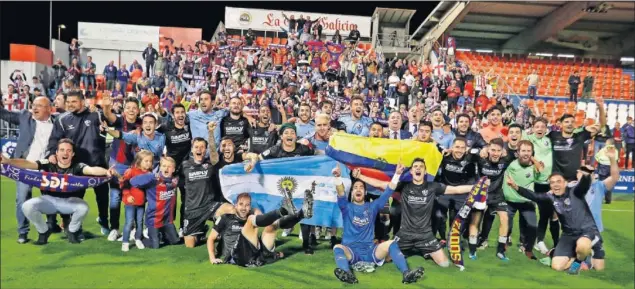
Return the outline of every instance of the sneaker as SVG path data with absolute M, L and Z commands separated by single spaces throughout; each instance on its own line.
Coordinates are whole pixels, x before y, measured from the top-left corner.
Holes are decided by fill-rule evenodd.
M 537 243 L 536 243 L 534 247 L 534 250 L 536 250 L 540 252 L 541 254 L 546 255 L 549 250 L 544 242 L 545 241 L 541 241 Z
M 96 220 L 97 223 L 100 224 L 100 231 L 102 235 L 108 236 L 110 234 L 110 230 L 107 225 L 107 224 L 103 223 L 99 217 L 97 217 Z
M 508 260 L 509 262 L 509 259 L 504 253 L 500 252 L 499 251 L 496 255 L 496 257 L 503 261 L 507 262 Z
M 355 284 L 359 282 L 355 276 L 352 272 L 344 271 L 344 270 L 340 268 L 336 268 L 334 271 L 336 278 L 342 282 L 350 284 Z
M 149 239 L 148 228 L 144 228 L 143 233 L 144 238 Z
M 486 240 L 482 242 L 481 243 L 478 247 L 477 249 L 480 250 L 485 250 L 488 246 L 488 241 Z
M 309 219 L 312 218 L 313 214 L 313 210 L 314 196 L 312 191 L 310 190 L 306 190 L 304 196 L 303 206 L 302 209 L 304 213 L 305 218 Z
M 122 250 L 124 252 L 128 252 L 129 250 L 129 243 L 122 243 L 121 251 Z
M 360 261 L 356 263 L 351 266 L 351 269 L 356 272 L 360 272 L 371 273 L 375 271 L 375 266 L 373 263 Z
M 526 250 L 524 246 L 519 244 L 518 249 L 520 253 L 525 253 L 526 251 Z
M 282 232 L 281 236 L 283 237 L 287 237 L 293 230 L 293 228 L 289 228 L 291 229 L 284 229 Z
M 119 234 L 118 230 L 114 229 L 112 230 L 111 230 L 107 238 L 108 241 L 115 241 L 119 238 Z
M 36 245 L 44 245 L 48 243 L 48 239 L 51 233 L 50 229 L 49 231 L 48 231 L 44 233 L 39 233 L 38 240 L 33 243 Z
M 135 240 L 135 245 L 137 248 L 138 249 L 145 249 L 145 247 L 142 241 L 143 240 Z
M 422 267 L 418 267 L 418 268 L 404 272 L 402 282 L 404 284 L 414 283 L 424 275 L 424 270 Z
M 77 232 L 70 232 L 69 230 L 68 235 L 68 242 L 72 244 L 77 244 L 81 243 L 80 236 L 79 238 L 80 233 L 79 231 Z
M 579 273 L 581 269 L 581 263 L 577 262 L 573 262 L 569 268 L 570 269 L 566 272 L 570 275 L 579 275 Z
M 532 251 L 525 251 L 524 253 L 526 257 L 530 259 L 531 260 L 538 260 L 537 257 L 536 258 Z
M 293 202 L 293 200 L 292 196 L 290 192 L 285 192 L 284 194 L 283 192 L 282 208 L 286 209 L 289 214 L 297 214 L 297 210 L 298 211 Z
M 19 234 L 19 236 L 17 242 L 20 244 L 24 244 L 28 242 L 28 237 L 26 233 L 24 234 Z M 51 232 L 50 228 L 48 232 Z
M 589 265 L 585 262 L 582 262 L 580 266 L 580 271 L 586 271 L 590 270 L 590 269 Z
M 470 252 L 469 257 L 471 260 L 477 260 L 477 258 L 476 253 L 472 254 Z
M 333 237 L 332 236 L 330 229 L 325 229 L 326 231 L 324 235 L 324 240 L 329 240 Z
M 180 228 L 178 232 L 178 234 L 179 238 L 183 238 L 184 236 L 183 232 L 183 228 Z

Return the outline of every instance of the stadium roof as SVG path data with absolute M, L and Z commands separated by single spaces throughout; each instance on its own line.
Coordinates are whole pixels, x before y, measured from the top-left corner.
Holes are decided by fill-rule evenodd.
M 385 8 L 377 7 L 372 15 L 379 14 L 379 21 L 382 23 L 392 23 L 404 26 L 408 24 L 416 12 L 416 10 L 404 9 Z
M 442 1 L 438 5 L 412 36 L 413 39 L 419 40 L 441 23 L 448 22 L 445 32 L 456 38 L 459 47 L 501 50 L 522 52 L 543 50 L 549 52 L 578 52 L 583 51 L 587 54 L 605 54 L 614 55 L 632 52 L 635 47 L 635 2 L 588 2 L 547 1 L 531 2 L 456 2 Z M 584 9 L 608 7 L 605 13 L 589 12 Z

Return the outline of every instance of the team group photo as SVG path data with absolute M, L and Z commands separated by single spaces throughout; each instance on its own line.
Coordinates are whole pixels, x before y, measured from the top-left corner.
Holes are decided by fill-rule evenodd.
M 0 3 L 0 110 L 1 286 L 8 288 L 603 288 L 633 288 L 635 284 L 635 123 L 635 2 L 550 1 L 518 2 L 457 1 L 403 2 L 35 2 Z

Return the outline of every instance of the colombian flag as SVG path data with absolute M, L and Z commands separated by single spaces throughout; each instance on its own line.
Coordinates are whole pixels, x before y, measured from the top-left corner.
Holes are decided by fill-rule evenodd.
M 431 181 L 437 172 L 442 160 L 442 155 L 438 150 L 434 143 L 425 143 L 413 140 L 397 140 L 378 138 L 370 138 L 338 132 L 331 136 L 326 152 L 327 155 L 336 160 L 346 164 L 351 169 L 360 168 L 362 174 L 379 180 L 389 181 L 394 174 L 397 165 L 400 160 L 404 166 L 409 167 L 415 158 L 421 158 L 425 160 L 427 173 L 427 180 Z M 402 174 L 401 181 L 410 181 L 412 177 L 409 172 Z

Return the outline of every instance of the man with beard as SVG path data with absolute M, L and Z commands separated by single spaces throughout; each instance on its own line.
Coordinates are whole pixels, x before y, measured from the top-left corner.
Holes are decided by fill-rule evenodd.
M 455 140 L 455 135 L 450 131 L 446 133 L 445 124 L 446 124 L 445 117 L 443 113 L 440 108 L 436 108 L 432 113 L 431 121 L 433 126 L 432 134 L 432 138 L 444 149 L 449 149 L 453 144 L 454 138 Z
M 276 210 L 263 214 L 258 214 L 251 209 L 251 197 L 248 192 L 237 195 L 236 206 L 231 206 L 235 213 L 226 215 L 218 219 L 208 238 L 207 245 L 210 263 L 215 264 L 228 263 L 246 267 L 258 267 L 279 259 L 284 258 L 282 252 L 275 252 L 275 241 L 278 228 L 287 228 L 292 227 L 305 217 L 310 218 L 313 214 L 313 202 L 305 200 L 302 209 L 293 214 L 282 207 Z M 224 259 L 217 258 L 215 242 L 219 237 L 223 242 L 223 253 Z M 265 227 L 259 238 L 258 232 L 260 227 Z
M 230 137 L 226 136 L 221 139 L 220 149 L 217 151 L 214 145 L 210 147 L 210 156 L 212 160 L 213 169 L 212 186 L 214 192 L 217 192 L 214 198 L 214 201 L 221 202 L 228 202 L 222 194 L 219 171 L 225 166 L 231 164 L 239 163 L 243 162 L 243 158 L 244 154 L 236 152 L 236 147 L 233 141 Z M 215 138 L 214 133 L 217 124 L 211 121 L 208 125 L 209 135 L 208 139 L 211 143 Z
M 508 155 L 504 155 L 504 143 L 502 138 L 497 138 L 490 141 L 490 145 L 480 150 L 485 151 L 477 160 L 479 175 L 487 177 L 490 182 L 487 194 L 487 208 L 484 215 L 483 225 L 480 237 L 481 242 L 480 246 L 486 247 L 487 239 L 493 223 L 494 218 L 497 214 L 500 220 L 498 243 L 496 257 L 504 261 L 509 261 L 505 253 L 507 242 L 509 217 L 508 219 L 508 206 L 505 200 L 502 189 L 504 173 L 506 169 L 514 159 Z M 477 210 L 472 216 L 469 228 L 470 242 L 469 247 L 471 259 L 476 260 L 476 244 L 474 240 L 479 233 L 480 216 L 481 212 Z
M 454 131 L 455 137 L 462 137 L 466 139 L 468 148 L 476 148 L 480 149 L 486 146 L 487 144 L 482 137 L 478 132 L 474 132 L 471 128 L 471 119 L 469 115 L 465 114 L 460 114 L 456 116 L 457 123 L 457 127 Z
M 212 106 L 213 96 L 211 92 L 207 91 L 201 91 L 199 98 L 199 110 L 190 110 L 187 114 L 190 124 L 191 134 L 192 132 L 192 138 L 201 138 L 205 140 L 208 134 L 207 128 L 207 124 L 211 121 L 218 123 L 229 113 L 227 109 L 221 109 L 214 111 Z M 220 143 L 221 134 L 220 130 L 220 126 L 217 126 L 214 134 L 216 138 L 215 143 L 217 147 Z
M 533 145 L 535 151 L 534 155 L 536 159 L 544 164 L 544 169 L 534 186 L 536 193 L 541 194 L 547 193 L 550 190 L 548 180 L 548 176 L 552 174 L 553 160 L 553 152 L 551 140 L 546 136 L 547 132 L 547 120 L 543 118 L 537 118 L 534 122 L 532 128 L 532 134 L 523 134 L 523 139 L 530 141 Z M 539 210 L 539 218 L 537 234 L 537 242 L 534 248 L 544 254 L 548 252 L 544 239 L 546 234 L 547 225 L 549 225 L 554 247 L 558 242 L 560 231 L 560 224 L 558 221 L 557 216 L 553 211 L 553 207 L 543 202 L 537 203 Z M 513 136 L 510 134 L 510 141 Z M 511 133 L 512 126 L 510 126 Z
M 124 104 L 124 111 L 123 115 L 118 116 L 113 113 L 112 108 L 112 97 L 108 94 L 102 95 L 102 104 L 104 111 L 104 116 L 108 125 L 122 132 L 129 132 L 135 130 L 142 125 L 139 116 L 139 105 L 137 99 L 133 98 L 127 98 Z M 134 159 L 134 146 L 126 144 L 125 141 L 114 139 L 111 145 L 111 151 L 109 163 L 109 167 L 113 168 L 119 175 L 123 175 L 126 170 L 130 167 Z M 110 182 L 110 232 L 108 236 L 108 241 L 116 241 L 119 237 L 121 197 L 122 197 L 118 178 L 112 178 Z
M 341 116 L 338 120 L 345 124 L 347 133 L 362 136 L 368 136 L 369 132 L 369 128 L 373 121 L 372 119 L 368 117 L 363 115 L 364 107 L 364 101 L 362 97 L 355 97 L 351 98 L 351 116 Z
M 59 92 L 55 97 L 53 101 L 53 106 L 56 114 L 61 114 L 65 112 L 66 112 L 66 104 L 65 106 L 66 98 L 66 94 L 62 92 Z
M 235 146 L 241 151 L 249 138 L 250 137 L 249 120 L 242 115 L 243 105 L 242 100 L 236 96 L 230 99 L 229 108 L 229 114 L 220 120 L 220 130 L 221 138 L 228 137 L 232 140 Z
M 507 141 L 507 137 L 502 132 L 505 127 L 502 122 L 502 113 L 503 109 L 499 106 L 494 106 L 487 111 L 485 115 L 488 122 L 486 127 L 481 128 L 479 132 L 486 143 L 495 138 L 503 138 L 504 141 Z
M 338 120 L 330 118 L 332 117 L 333 109 L 333 103 L 329 100 L 323 100 L 319 105 L 320 111 L 325 114 L 329 116 L 330 120 L 330 127 L 333 128 L 337 129 L 339 131 L 346 131 L 346 127 L 344 123 Z
M 224 214 L 236 212 L 234 207 L 229 204 L 214 201 L 216 195 L 222 193 L 214 191 L 212 186 L 213 164 L 218 162 L 218 155 L 210 153 L 210 159 L 206 158 L 208 143 L 205 139 L 199 138 L 194 138 L 192 142 L 191 157 L 183 162 L 182 166 L 183 174 L 185 178 L 185 189 L 187 193 L 185 196 L 184 221 L 184 228 L 183 232 L 184 236 L 185 246 L 189 248 L 194 248 L 198 243 L 204 239 L 208 229 L 206 222 Z M 214 143 L 210 143 L 210 151 L 215 151 L 216 148 Z M 209 124 L 208 130 L 213 125 Z M 216 125 L 213 130 L 217 129 Z M 217 157 L 212 159 L 214 155 Z
M 474 154 L 475 151 L 468 152 L 466 146 L 467 141 L 463 138 L 456 138 L 452 144 L 452 148 L 446 151 L 441 163 L 439 173 L 436 177 L 436 181 L 449 186 L 474 185 L 478 179 L 476 168 L 476 161 L 478 156 Z M 436 204 L 436 220 L 435 225 L 441 239 L 441 244 L 446 244 L 446 226 L 448 215 L 453 216 L 462 208 L 468 195 L 464 194 L 462 195 L 456 195 L 438 196 Z M 474 244 L 476 244 L 476 235 L 474 237 Z
M 265 104 L 259 108 L 258 120 L 255 127 L 251 127 L 250 137 L 247 142 L 248 148 L 248 152 L 259 154 L 265 150 L 275 145 L 279 139 L 276 125 L 272 121 L 271 116 L 271 108 Z M 279 105 L 277 110 L 281 113 L 283 123 L 286 122 L 286 113 L 284 108 Z
M 298 111 L 298 119 L 295 124 L 298 132 L 297 136 L 300 138 L 304 138 L 314 133 L 315 131 L 315 123 L 311 119 L 311 106 L 307 103 L 302 102 L 300 105 Z
M 552 254 L 551 268 L 557 271 L 565 271 L 568 267 L 568 273 L 574 275 L 579 274 L 582 261 L 593 254 L 594 259 L 604 259 L 605 252 L 602 246 L 602 238 L 585 198 L 591 184 L 591 176 L 587 173 L 581 171 L 580 178 L 577 184 L 571 185 L 560 172 L 554 172 L 549 179 L 551 192 L 544 194 L 537 194 L 530 190 L 515 183 L 513 178 L 507 178 L 507 184 L 522 196 L 536 202 L 546 202 L 552 205 L 562 225 L 563 230 L 562 237 Z
M 249 153 L 245 154 L 245 159 L 249 160 L 245 165 L 245 172 L 250 173 L 254 168 L 257 162 L 260 160 L 300 156 L 308 156 L 315 155 L 315 152 L 313 148 L 297 143 L 296 126 L 290 123 L 285 123 L 280 127 L 281 137 L 281 142 L 259 154 Z M 301 224 L 301 230 L 304 250 L 307 255 L 313 255 L 313 249 L 310 245 L 310 234 L 311 226 L 307 225 Z
M 560 172 L 568 182 L 576 179 L 576 173 L 581 164 L 584 142 L 591 139 L 598 133 L 600 128 L 606 126 L 606 113 L 604 107 L 604 102 L 602 98 L 596 98 L 599 114 L 599 124 L 586 127 L 580 132 L 574 133 L 575 125 L 575 117 L 569 114 L 564 114 L 560 119 L 562 123 L 562 132 L 551 132 L 547 135 L 551 140 L 553 147 L 553 158 L 554 162 L 553 167 L 553 172 Z
M 188 159 L 191 151 L 192 141 L 192 134 L 189 126 L 186 122 L 186 111 L 184 105 L 177 103 L 171 107 L 171 115 L 162 115 L 162 125 L 156 130 L 165 135 L 166 140 L 165 143 L 168 156 L 175 160 L 176 166 L 173 176 L 178 176 L 178 187 L 180 194 L 181 203 L 179 213 L 180 217 L 179 235 L 183 235 L 184 209 L 186 192 L 185 187 L 184 176 L 182 172 L 182 165 L 184 160 Z M 176 206 L 174 206 L 174 214 L 176 217 Z
M 102 122 L 103 118 L 101 113 L 97 111 L 91 111 L 85 106 L 83 94 L 79 91 L 71 91 L 68 95 L 66 101 L 66 106 L 67 112 L 60 115 L 54 123 L 53 131 L 50 136 L 47 151 L 49 163 L 56 164 L 57 160 L 55 153 L 57 144 L 60 139 L 65 138 L 71 139 L 75 146 L 75 154 L 77 159 L 89 166 L 106 168 L 105 151 L 106 144 L 104 135 L 102 135 Z M 106 183 L 94 188 L 99 215 L 98 222 L 101 227 L 101 233 L 107 236 L 110 232 L 108 220 L 109 206 L 109 185 Z M 85 190 L 78 192 L 78 196 L 84 197 Z
M 434 199 L 438 196 L 446 194 L 466 194 L 472 189 L 472 185 L 453 186 L 449 186 L 436 182 L 425 182 L 426 167 L 425 162 L 422 158 L 416 158 L 411 165 L 412 182 L 401 183 L 395 191 L 401 192 L 399 198 L 403 208 L 403 218 L 400 230 L 395 235 L 400 249 L 408 255 L 409 253 L 420 254 L 425 257 L 429 257 L 433 259 L 435 263 L 442 267 L 448 267 L 450 263 L 447 257 L 442 250 L 442 246 L 437 240 L 434 234 L 434 229 L 432 225 L 432 221 L 434 209 Z M 389 182 L 381 181 L 358 174 L 352 176 L 360 180 L 369 185 L 379 188 L 386 188 Z
M 40 245 L 48 244 L 48 238 L 52 231 L 43 219 L 41 215 L 62 214 L 70 215 L 69 222 L 65 222 L 65 229 L 70 243 L 80 243 L 81 239 L 79 235 L 82 223 L 88 212 L 89 208 L 88 204 L 82 199 L 85 191 L 68 192 L 48 191 L 43 189 L 41 197 L 29 199 L 22 204 L 21 208 L 28 219 L 36 228 L 39 234 L 38 240 L 33 244 Z M 64 138 L 55 143 L 57 148 L 55 152 L 56 160 L 55 164 L 51 163 L 46 159 L 36 161 L 32 161 L 24 159 L 9 159 L 5 158 L 0 155 L 0 162 L 25 169 L 34 170 L 57 174 L 70 174 L 80 176 L 84 175 L 97 176 L 106 176 L 110 177 L 110 172 L 104 168 L 98 167 L 91 167 L 81 162 L 73 161 L 75 155 L 73 142 L 69 139 Z
M 310 135 L 301 140 L 300 143 L 314 149 L 316 155 L 324 155 L 327 147 L 332 130 L 330 126 L 330 117 L 325 114 L 318 114 L 315 119 L 315 128 L 314 132 Z M 336 243 L 336 238 L 337 228 L 333 226 L 330 230 L 329 236 L 327 236 L 331 243 L 332 248 Z
M 402 117 L 400 111 L 391 111 L 389 115 L 388 122 L 388 127 L 385 131 L 385 133 L 389 139 L 403 140 L 404 139 L 409 139 L 413 136 L 409 132 L 405 130 L 401 130 L 402 122 Z
M 537 224 L 535 208 L 535 204 L 523 197 L 518 195 L 517 190 L 509 186 L 506 179 L 502 189 L 510 211 L 509 226 L 511 232 L 513 221 L 512 215 L 519 211 L 520 215 L 519 223 L 525 226 L 520 225 L 521 234 L 525 236 L 520 245 L 529 259 L 533 260 L 537 260 L 532 251 L 536 236 Z M 506 170 L 505 179 L 512 178 L 515 184 L 533 191 L 535 182 L 541 178 L 542 171 L 544 168 L 544 164 L 538 161 L 533 157 L 534 151 L 533 145 L 530 141 L 522 140 L 518 144 L 518 158 L 512 162 Z
M 341 173 L 339 165 L 333 171 L 333 176 L 337 177 L 336 188 L 338 196 L 337 200 L 344 222 L 343 244 L 333 247 L 335 261 L 338 267 L 334 271 L 335 275 L 340 281 L 351 284 L 358 283 L 357 279 L 350 269 L 350 264 L 367 272 L 374 272 L 374 267 L 383 265 L 386 257 L 390 256 L 403 276 L 402 283 L 413 283 L 423 276 L 424 272 L 422 266 L 414 270 L 409 270 L 406 260 L 398 245 L 397 240 L 390 240 L 377 245 L 373 241 L 373 224 L 377 215 L 392 194 L 404 169 L 403 165 L 399 164 L 393 178 L 379 198 L 369 203 L 365 203 L 365 184 L 359 180 L 355 181 L 351 193 L 351 202 L 348 201 L 341 178 Z M 357 168 L 352 175 L 360 176 L 360 172 Z
M 157 119 L 153 113 L 147 113 L 142 116 L 141 134 L 136 131 L 132 132 L 124 132 L 117 130 L 109 130 L 109 134 L 118 139 L 123 140 L 126 144 L 131 145 L 135 148 L 135 151 L 146 150 L 151 151 L 154 157 L 153 164 L 153 168 L 157 167 L 161 156 L 162 156 L 165 145 L 165 135 L 156 131 L 157 125 Z

